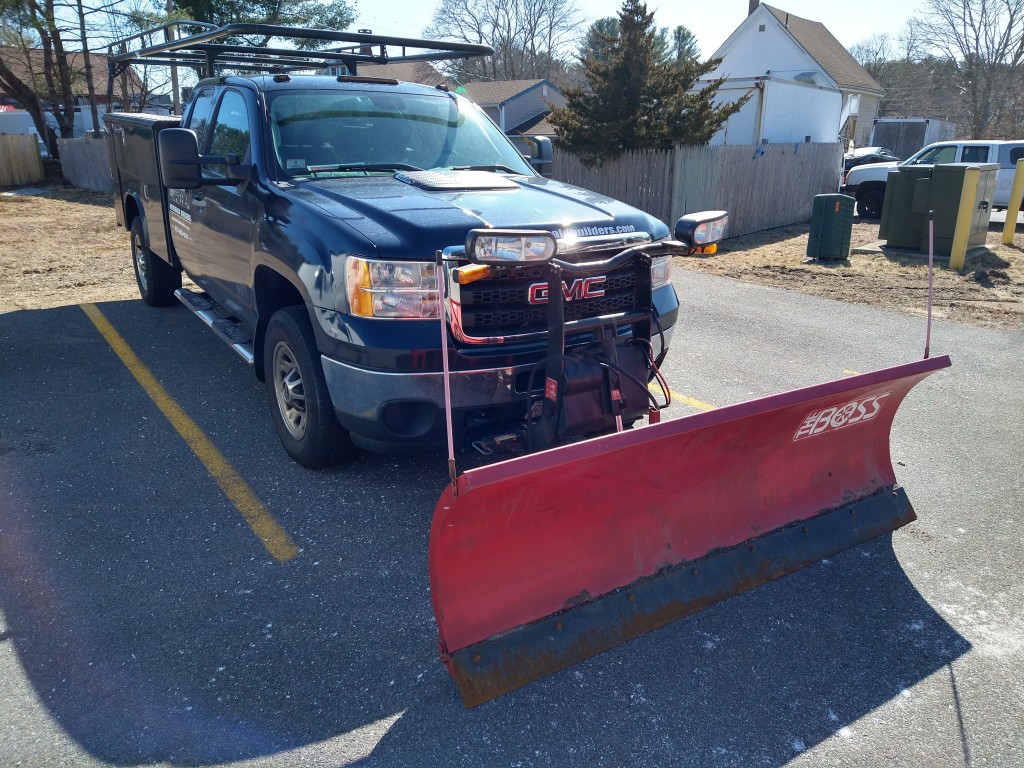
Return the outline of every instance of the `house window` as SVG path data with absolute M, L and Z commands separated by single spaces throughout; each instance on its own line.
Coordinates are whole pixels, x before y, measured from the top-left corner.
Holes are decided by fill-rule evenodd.
M 762 24 L 760 24 L 758 30 L 760 32 L 764 32 L 766 29 L 766 25 Z

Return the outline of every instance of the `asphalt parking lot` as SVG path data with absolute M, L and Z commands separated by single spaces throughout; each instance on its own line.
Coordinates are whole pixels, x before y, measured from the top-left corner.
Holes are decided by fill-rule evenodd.
M 215 470 L 167 418 L 80 306 L 0 314 L 0 384 L 8 397 L 0 416 L 0 680 L 0 765 L 454 766 L 862 766 L 1024 766 L 1024 582 L 1019 565 L 1024 485 L 1022 334 L 935 323 L 931 350 L 952 355 L 954 368 L 934 374 L 908 396 L 893 428 L 893 460 L 920 518 L 910 526 L 704 611 L 473 710 L 465 710 L 438 657 L 425 561 L 430 519 L 448 476 L 443 456 L 360 457 L 348 466 L 314 473 L 292 464 L 277 443 L 263 389 L 243 363 L 183 309 L 154 310 L 131 300 L 99 305 L 98 312 L 225 462 Z M 677 270 L 675 278 L 685 310 L 666 373 L 679 397 L 670 415 L 690 414 L 702 403 L 722 405 L 916 359 L 924 347 L 924 323 L 918 319 Z M 252 526 L 234 476 L 280 529 L 268 538 Z

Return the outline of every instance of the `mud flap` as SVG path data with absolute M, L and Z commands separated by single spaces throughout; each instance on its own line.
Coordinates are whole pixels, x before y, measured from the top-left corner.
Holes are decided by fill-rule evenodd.
M 436 507 L 430 536 L 429 571 L 441 656 L 468 706 L 476 705 L 662 625 L 908 523 L 916 517 L 904 491 L 897 486 L 889 449 L 889 434 L 898 405 L 917 381 L 952 363 L 941 356 L 626 431 L 467 471 L 445 490 Z

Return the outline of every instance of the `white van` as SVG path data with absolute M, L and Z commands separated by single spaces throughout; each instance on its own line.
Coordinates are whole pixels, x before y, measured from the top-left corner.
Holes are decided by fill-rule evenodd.
M 43 158 L 49 157 L 45 142 L 40 137 L 30 114 L 24 110 L 0 112 L 0 134 L 31 135 L 35 136 L 39 145 L 40 153 Z

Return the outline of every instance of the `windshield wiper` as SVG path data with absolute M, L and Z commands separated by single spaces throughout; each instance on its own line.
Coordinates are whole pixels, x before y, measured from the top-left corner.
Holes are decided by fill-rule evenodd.
M 456 171 L 468 170 L 497 172 L 499 171 L 511 174 L 520 175 L 524 175 L 522 171 L 519 171 L 509 166 L 500 164 L 485 164 L 481 165 L 457 166 L 450 169 Z
M 306 167 L 309 173 L 358 171 L 375 172 L 418 171 L 423 169 L 413 165 L 401 163 L 346 163 L 342 164 L 320 164 Z

